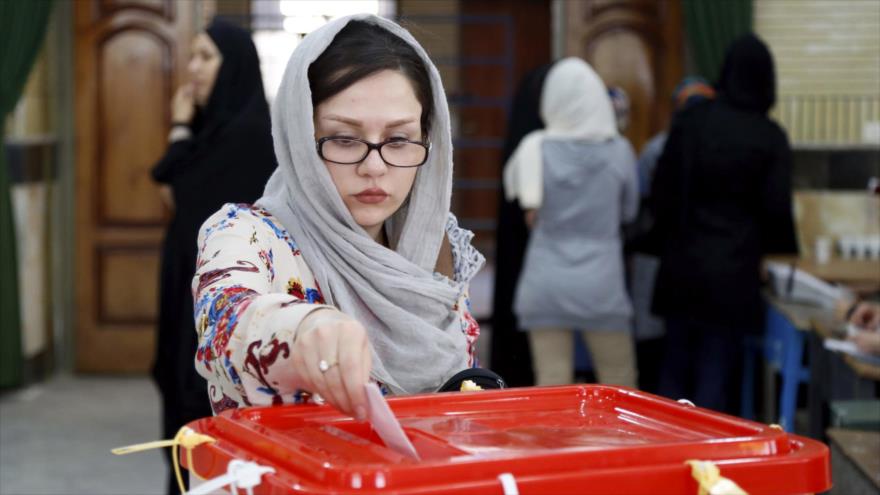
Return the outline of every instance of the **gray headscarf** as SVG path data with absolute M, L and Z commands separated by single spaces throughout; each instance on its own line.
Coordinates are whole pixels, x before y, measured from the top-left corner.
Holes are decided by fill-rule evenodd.
M 455 282 L 434 271 L 448 222 L 455 222 L 449 211 L 452 183 L 452 146 L 448 108 L 439 73 L 423 49 L 410 33 L 390 20 L 363 14 L 336 19 L 305 37 L 290 58 L 272 110 L 274 146 L 279 164 L 258 204 L 274 214 L 290 232 L 315 276 L 326 301 L 365 325 L 373 350 L 373 378 L 387 385 L 394 394 L 434 391 L 454 374 L 467 367 L 467 343 L 454 308 L 464 289 L 485 260 L 470 244 L 471 234 L 452 224 L 449 239 L 460 270 Z M 428 161 L 418 171 L 408 202 L 385 223 L 392 250 L 376 242 L 356 223 L 340 196 L 316 149 L 308 68 L 333 40 L 337 33 L 353 19 L 381 26 L 413 47 L 428 70 L 432 87 L 434 111 L 429 137 L 432 147 Z

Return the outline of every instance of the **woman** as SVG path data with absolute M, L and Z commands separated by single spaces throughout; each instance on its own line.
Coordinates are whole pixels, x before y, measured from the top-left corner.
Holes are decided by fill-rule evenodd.
M 541 99 L 541 113 L 547 129 L 533 132 L 524 138 L 505 169 L 505 192 L 509 200 L 516 198 L 525 211 L 526 221 L 533 228 L 514 302 L 514 309 L 522 327 L 528 331 L 537 385 L 572 383 L 574 373 L 572 332 L 578 329 L 590 352 L 599 382 L 635 387 L 636 381 L 633 342 L 630 330 L 631 306 L 625 290 L 620 225 L 636 216 L 638 204 L 638 191 L 634 154 L 628 142 L 618 134 L 615 116 L 604 84 L 588 64 L 577 58 L 566 58 L 554 64 L 546 78 Z
M 342 412 L 363 420 L 366 415 L 365 383 L 374 379 L 391 395 L 433 391 L 459 372 L 474 365 L 474 346 L 480 330 L 468 310 L 467 287 L 485 259 L 470 245 L 471 233 L 460 228 L 450 212 L 452 153 L 448 108 L 438 72 L 414 37 L 395 23 L 369 14 L 336 19 L 305 37 L 290 59 L 273 110 L 273 133 L 279 165 L 256 206 L 226 205 L 205 223 L 199 237 L 200 258 L 193 288 L 197 298 L 196 319 L 200 343 L 196 367 L 207 380 L 215 413 L 235 406 L 296 403 L 315 393 Z
M 257 199 L 275 166 L 268 109 L 262 85 L 256 48 L 247 32 L 227 23 L 215 21 L 193 41 L 191 59 L 188 65 L 190 81 L 176 92 L 172 105 L 173 125 L 166 154 L 151 171 L 154 179 L 169 188 L 173 196 L 174 214 L 167 231 L 162 250 L 158 343 L 153 373 L 163 399 L 163 427 L 165 438 L 172 438 L 180 427 L 192 420 L 212 414 L 210 404 L 204 393 L 205 381 L 194 371 L 193 362 L 197 344 L 192 317 L 193 303 L 190 282 L 195 271 L 198 229 L 205 219 L 226 202 L 251 202 Z M 172 479 L 169 486 L 177 489 Z
M 665 319 L 667 335 L 665 356 L 659 384 L 660 393 L 674 399 L 687 398 L 699 406 L 732 413 L 740 410 L 730 396 L 735 387 L 744 336 L 762 331 L 765 310 L 760 291 L 760 263 L 766 253 L 797 253 L 791 206 L 791 151 L 784 131 L 766 115 L 775 100 L 775 79 L 772 56 L 766 46 L 754 35 L 746 35 L 731 44 L 726 55 L 715 99 L 683 110 L 674 120 L 652 184 L 656 239 L 660 244 L 660 261 L 652 305 L 654 312 Z
M 534 379 L 527 335 L 519 331 L 520 326 L 513 312 L 513 301 L 517 282 L 520 276 L 529 234 L 520 205 L 515 201 L 509 201 L 503 195 L 499 195 L 498 216 L 496 235 L 495 270 L 492 318 L 491 361 L 493 369 L 504 377 L 511 386 L 534 386 Z M 502 165 L 506 163 L 522 139 L 531 132 L 544 127 L 540 114 L 540 100 L 543 83 L 552 64 L 546 64 L 527 73 L 520 82 L 512 101 L 503 150 Z

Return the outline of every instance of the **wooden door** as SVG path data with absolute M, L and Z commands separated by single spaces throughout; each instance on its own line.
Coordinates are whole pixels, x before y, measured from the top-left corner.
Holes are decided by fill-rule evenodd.
M 75 234 L 76 370 L 94 372 L 145 372 L 153 360 L 158 293 L 159 249 L 168 215 L 148 171 L 166 149 L 171 97 L 181 79 L 193 31 L 193 9 L 197 2 L 179 2 L 172 0 L 81 0 L 74 3 L 75 42 L 76 218 Z
M 683 39 L 680 0 L 585 0 L 579 1 L 563 2 L 566 27 L 565 52 L 567 56 L 579 56 L 590 63 L 608 86 L 618 86 L 626 91 L 631 101 L 630 122 L 625 134 L 637 151 L 656 133 L 667 126 L 671 110 L 671 93 L 682 76 L 683 58 Z

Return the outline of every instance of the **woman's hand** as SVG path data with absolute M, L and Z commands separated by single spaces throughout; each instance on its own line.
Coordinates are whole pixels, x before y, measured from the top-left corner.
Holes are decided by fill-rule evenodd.
M 537 221 L 537 209 L 529 209 L 524 212 L 525 223 L 529 229 L 533 229 Z
M 874 355 L 880 355 L 880 331 L 876 330 L 861 330 L 848 339 L 856 344 L 857 348 L 863 352 Z
M 178 88 L 173 98 L 171 108 L 172 121 L 176 123 L 191 123 L 195 113 L 194 92 L 194 88 L 191 83 L 187 83 Z
M 861 302 L 855 307 L 849 320 L 850 323 L 858 327 L 868 330 L 880 331 L 880 304 L 868 302 Z
M 371 367 L 371 351 L 366 331 L 360 323 L 338 311 L 325 309 L 312 312 L 302 322 L 294 340 L 292 352 L 294 371 L 298 379 L 297 388 L 318 394 L 329 403 L 344 413 L 353 416 L 360 421 L 366 419 L 366 410 L 367 402 L 364 387 L 368 380 Z
M 166 207 L 170 211 L 174 211 L 175 204 L 172 190 L 171 186 L 165 184 L 159 185 L 159 194 L 162 202 Z

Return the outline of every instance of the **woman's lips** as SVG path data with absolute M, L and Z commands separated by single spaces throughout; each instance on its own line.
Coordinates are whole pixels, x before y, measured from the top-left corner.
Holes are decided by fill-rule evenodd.
M 380 188 L 369 188 L 353 196 L 360 202 L 366 204 L 377 204 L 382 202 L 388 198 L 389 194 Z

